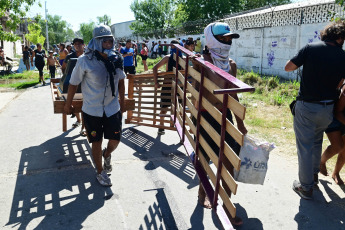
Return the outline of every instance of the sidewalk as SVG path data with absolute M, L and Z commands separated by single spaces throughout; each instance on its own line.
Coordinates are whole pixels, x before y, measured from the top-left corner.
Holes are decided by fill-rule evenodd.
M 62 133 L 62 123 L 61 114 L 53 114 L 53 108 L 49 86 L 28 89 L 17 97 L 6 95 L 8 103 L 0 108 L 0 143 L 1 147 L 0 156 L 4 159 L 0 172 L 0 228 L 5 229 L 110 229 L 183 229 L 206 230 L 220 229 L 215 215 L 209 210 L 204 210 L 197 202 L 198 180 L 183 147 L 179 143 L 178 134 L 168 130 L 164 136 L 158 136 L 155 128 L 124 125 L 122 142 L 113 155 L 112 162 L 114 168 L 111 178 L 114 186 L 107 188 L 101 187 L 95 179 L 95 171 L 90 157 L 91 148 L 85 138 L 79 136 L 79 128 Z M 345 229 L 345 189 L 335 185 L 329 177 L 320 176 L 320 189 L 314 192 L 314 201 L 301 200 L 291 188 L 293 180 L 297 178 L 297 158 L 280 155 L 279 145 L 270 155 L 268 174 L 264 186 L 239 184 L 237 195 L 233 196 L 238 215 L 244 219 L 244 225 L 237 229 L 288 229 Z M 75 119 L 68 118 L 68 128 Z M 5 94 L 0 94 L 1 101 L 5 101 Z

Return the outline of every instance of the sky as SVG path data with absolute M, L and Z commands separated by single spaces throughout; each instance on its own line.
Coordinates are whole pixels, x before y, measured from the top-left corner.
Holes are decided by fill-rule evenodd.
M 71 24 L 73 30 L 75 31 L 79 30 L 79 25 L 84 22 L 97 21 L 97 16 L 102 16 L 106 14 L 110 16 L 112 24 L 134 20 L 134 15 L 130 8 L 131 0 L 68 0 L 40 0 L 42 6 L 41 8 L 36 4 L 32 6 L 27 14 L 28 17 L 32 17 L 37 14 L 41 14 L 44 18 L 45 14 L 44 8 L 47 1 L 48 14 L 61 16 L 67 23 Z

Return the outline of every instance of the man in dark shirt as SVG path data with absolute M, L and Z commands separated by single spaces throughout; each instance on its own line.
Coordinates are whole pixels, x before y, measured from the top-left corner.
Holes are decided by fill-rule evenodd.
M 61 68 L 63 72 L 66 76 L 67 75 L 65 80 L 68 84 L 66 84 L 68 87 L 69 83 L 69 81 L 71 77 L 72 72 L 76 64 L 76 62 L 71 62 L 69 67 L 68 69 L 68 73 L 65 73 L 67 66 L 68 62 L 73 58 L 77 58 L 83 54 L 84 52 L 84 40 L 80 38 L 74 38 L 72 45 L 74 46 L 75 52 L 73 52 L 67 55 L 63 62 L 63 64 Z M 78 126 L 82 125 L 80 133 L 82 136 L 86 136 L 86 131 L 84 130 L 85 126 L 81 119 L 80 113 L 75 113 L 77 120 L 72 126 L 73 128 L 77 128 Z M 68 88 L 67 86 L 67 89 L 64 89 L 64 91 L 67 91 Z
M 23 45 L 24 49 L 23 47 L 23 62 L 25 65 L 28 72 L 30 69 L 30 54 L 29 47 L 27 46 L 24 47 Z
M 344 21 L 338 21 L 327 25 L 321 33 L 321 42 L 308 44 L 299 51 L 297 55 L 287 62 L 285 69 L 287 71 L 293 71 L 303 65 L 302 77 L 301 78 L 300 88 L 295 106 L 294 127 L 299 165 L 299 181 L 294 181 L 293 186 L 293 190 L 304 199 L 312 199 L 313 186 L 318 183 L 318 175 L 320 163 L 322 147 L 323 133 L 331 122 L 333 118 L 333 110 L 334 104 L 338 97 L 337 86 L 342 82 L 345 75 L 345 53 L 342 48 L 345 37 L 345 25 Z

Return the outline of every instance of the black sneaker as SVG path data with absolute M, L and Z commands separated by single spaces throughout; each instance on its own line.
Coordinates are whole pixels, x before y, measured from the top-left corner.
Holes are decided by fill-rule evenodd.
M 161 128 L 158 129 L 158 134 L 160 135 L 164 135 L 165 134 L 165 130 Z
M 293 183 L 293 185 L 292 189 L 302 198 L 307 200 L 311 200 L 312 198 L 312 194 L 313 190 L 311 188 L 309 191 L 305 191 L 303 190 L 301 185 L 299 181 L 295 180 Z

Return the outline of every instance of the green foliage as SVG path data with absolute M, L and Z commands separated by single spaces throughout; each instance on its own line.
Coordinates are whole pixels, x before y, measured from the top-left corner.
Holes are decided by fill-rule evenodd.
M 111 18 L 110 16 L 105 14 L 105 15 L 98 17 L 97 16 L 98 24 L 102 24 L 110 26 L 111 24 Z
M 269 104 L 276 105 L 280 106 L 289 104 L 292 100 L 296 98 L 300 85 L 299 81 L 282 81 L 281 83 L 279 77 L 273 77 L 261 76 L 257 73 L 252 72 L 247 72 L 242 70 L 238 70 L 238 78 L 247 84 L 251 85 L 256 88 L 254 94 L 245 94 L 244 97 L 253 97 L 260 100 L 264 101 Z
M 29 41 L 35 44 L 39 43 L 44 44 L 45 38 L 41 33 L 41 26 L 39 24 L 33 23 L 28 25 L 28 29 L 29 33 L 25 35 L 25 38 Z
M 94 28 L 95 28 L 96 24 L 97 23 L 90 21 L 92 22 L 86 23 L 81 23 L 80 26 L 80 30 L 78 32 L 82 37 L 85 43 L 85 44 L 89 44 L 88 43 L 93 37 L 92 33 Z
M 0 75 L 0 80 L 6 80 L 7 82 L 3 84 L 0 84 L 0 87 L 8 88 L 23 89 L 30 87 L 31 87 L 38 84 L 39 74 L 37 71 L 24 71 L 23 73 L 19 73 L 1 76 Z M 44 75 L 45 79 L 49 77 L 48 73 L 46 72 Z
M 4 0 L 0 0 L 0 18 L 1 18 L 3 19 L 1 20 L 6 22 L 4 27 L 1 23 L 0 26 L 0 40 L 9 41 L 13 41 L 11 42 L 21 39 L 10 31 L 15 31 L 20 23 L 22 22 L 22 18 L 24 18 L 26 14 L 29 10 L 31 6 L 35 3 L 35 0 Z
M 227 0 L 215 0 L 211 1 L 207 0 L 180 0 L 180 3 L 182 3 L 186 6 L 184 7 L 187 17 L 187 21 L 193 21 L 203 19 L 201 20 L 208 19 L 215 20 L 225 15 L 241 11 L 241 9 L 240 0 L 232 0 L 231 3 Z
M 72 41 L 75 35 L 74 36 L 74 32 L 70 27 L 72 26 L 64 20 L 62 20 L 62 17 L 57 15 L 49 15 L 48 13 L 47 17 L 48 31 L 49 38 L 49 42 L 52 46 L 52 44 L 57 44 L 62 43 L 68 41 Z M 46 21 L 40 18 L 39 23 L 42 29 L 42 33 L 45 38 L 46 36 Z
M 289 0 L 240 0 L 240 6 L 241 4 L 240 11 L 245 11 L 249 10 L 266 6 L 275 6 L 285 4 L 287 4 L 293 1 Z
M 136 21 L 131 24 L 130 28 L 136 32 L 134 33 L 144 33 L 148 31 L 153 30 L 162 29 L 170 27 L 173 23 L 176 6 L 176 1 L 170 0 L 134 0 L 130 6 L 130 8 L 134 14 Z M 162 36 L 159 33 L 158 36 Z

